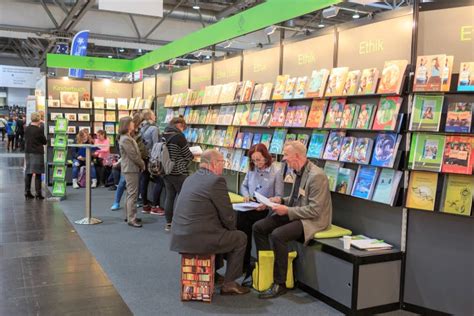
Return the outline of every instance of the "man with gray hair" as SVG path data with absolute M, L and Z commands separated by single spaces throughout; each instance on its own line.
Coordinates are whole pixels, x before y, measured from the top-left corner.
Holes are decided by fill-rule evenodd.
M 249 292 L 248 288 L 243 287 L 234 281 L 242 275 L 243 261 L 246 245 L 246 234 L 236 229 L 236 216 L 231 204 L 225 179 L 221 176 L 224 168 L 224 158 L 217 150 L 211 149 L 204 152 L 201 156 L 200 168 L 185 180 L 176 202 L 171 231 L 171 250 L 182 253 L 199 254 L 216 254 L 216 270 L 220 268 L 219 264 L 221 255 L 227 260 L 227 266 L 221 293 L 223 295 L 245 294 Z
M 282 198 L 276 197 L 269 199 L 278 204 L 272 207 L 274 214 L 255 223 L 253 229 L 256 246 L 258 250 L 273 250 L 275 258 L 274 265 L 274 283 L 269 290 L 258 296 L 263 299 L 279 297 L 287 291 L 285 284 L 287 276 L 288 256 L 288 242 L 304 238 L 305 246 L 314 238 L 314 234 L 327 228 L 331 224 L 332 214 L 332 203 L 328 180 L 323 170 L 315 165 L 307 159 L 306 146 L 298 141 L 292 141 L 285 144 L 283 152 L 283 159 L 296 175 L 290 196 Z

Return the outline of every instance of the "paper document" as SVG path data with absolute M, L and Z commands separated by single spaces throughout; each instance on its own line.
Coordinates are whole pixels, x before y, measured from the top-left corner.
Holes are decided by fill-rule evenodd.
M 233 208 L 235 211 L 239 211 L 244 212 L 253 210 L 257 208 L 260 204 L 255 202 L 248 202 L 246 203 L 237 203 L 233 204 Z
M 280 204 L 272 202 L 269 199 L 257 192 L 255 192 L 255 198 L 261 203 L 269 207 L 277 206 Z
M 193 146 L 188 148 L 190 149 L 190 150 L 193 155 L 201 155 L 203 152 L 202 148 L 199 146 Z

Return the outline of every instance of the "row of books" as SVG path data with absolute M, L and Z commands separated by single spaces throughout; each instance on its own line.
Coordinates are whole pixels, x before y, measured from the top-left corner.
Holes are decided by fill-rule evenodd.
M 335 128 L 346 129 L 377 130 L 396 130 L 397 126 L 400 108 L 402 101 L 402 97 L 382 97 L 378 104 L 360 104 L 346 103 L 346 99 L 333 99 L 329 102 L 325 100 L 314 100 L 310 106 L 306 105 L 289 106 L 289 102 L 281 101 L 274 104 L 265 104 L 261 103 L 219 106 L 221 107 L 197 108 L 188 107 L 183 111 L 184 118 L 188 124 L 225 125 L 242 126 L 277 127 Z M 169 122 L 177 113 L 172 109 L 168 109 L 165 121 Z
M 413 170 L 420 170 L 436 172 L 466 174 L 470 175 L 473 174 L 474 164 L 474 136 L 444 135 L 424 133 L 414 133 L 412 137 L 409 158 L 409 168 Z
M 194 281 L 202 281 L 209 282 L 210 280 L 210 275 L 206 274 L 187 273 L 182 273 L 182 278 L 183 280 Z
M 85 100 L 79 100 L 79 92 L 61 91 L 59 100 L 48 98 L 48 108 L 71 108 L 92 109 L 123 110 L 130 110 L 151 109 L 154 97 L 153 95 L 145 99 L 139 97 L 127 99 L 128 98 L 114 98 L 94 97 L 93 103 L 88 96 L 82 98 Z

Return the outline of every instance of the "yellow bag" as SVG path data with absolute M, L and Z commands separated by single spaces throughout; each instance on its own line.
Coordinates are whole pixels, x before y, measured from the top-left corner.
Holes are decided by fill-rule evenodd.
M 252 274 L 253 284 L 253 288 L 260 292 L 265 291 L 269 289 L 273 283 L 274 259 L 274 255 L 273 251 L 258 251 L 258 260 Z M 288 265 L 286 285 L 287 288 L 294 288 L 293 264 L 293 260 L 297 257 L 297 251 L 293 251 L 288 253 Z

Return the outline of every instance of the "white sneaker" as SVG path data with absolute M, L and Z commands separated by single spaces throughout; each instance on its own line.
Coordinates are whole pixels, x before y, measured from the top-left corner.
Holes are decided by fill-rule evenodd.
M 97 179 L 92 179 L 91 189 L 92 188 L 96 188 L 97 186 Z
M 72 181 L 74 190 L 75 189 L 79 189 L 80 188 L 78 184 L 78 180 L 76 179 L 73 179 Z

